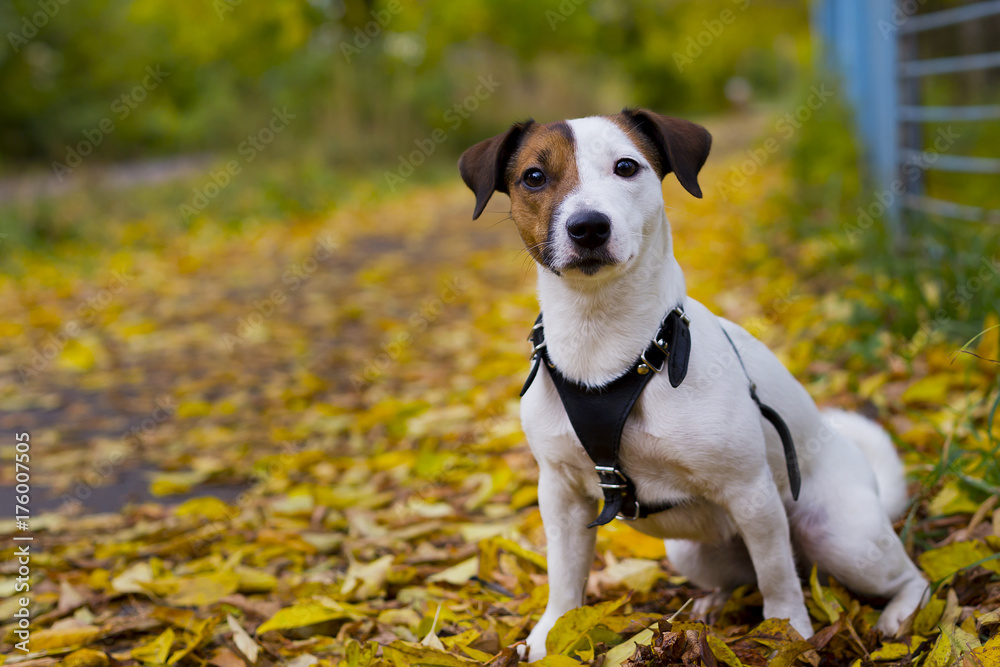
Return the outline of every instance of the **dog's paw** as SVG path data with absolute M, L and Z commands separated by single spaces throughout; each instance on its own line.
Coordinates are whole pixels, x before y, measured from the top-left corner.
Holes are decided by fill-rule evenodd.
M 805 639 L 811 637 L 814 633 L 810 617 L 804 603 L 795 605 L 786 605 L 780 609 L 770 608 L 766 600 L 765 601 L 764 614 L 765 618 L 788 619 L 791 626 Z
M 801 613 L 793 615 L 790 619 L 791 626 L 805 639 L 810 638 L 814 633 L 814 632 L 808 612 L 807 613 L 804 608 Z
M 920 576 L 915 576 L 901 591 L 894 596 L 881 615 L 876 625 L 876 629 L 887 636 L 897 636 L 910 618 L 927 600 L 929 596 L 929 587 L 926 581 Z
M 542 659 L 547 655 L 546 640 L 549 633 L 559 616 L 552 617 L 545 612 L 530 633 L 526 641 L 526 644 L 518 647 L 518 652 L 521 660 L 532 662 Z

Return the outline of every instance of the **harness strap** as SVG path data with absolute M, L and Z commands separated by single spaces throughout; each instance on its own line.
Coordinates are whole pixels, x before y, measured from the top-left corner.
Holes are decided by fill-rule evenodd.
M 797 501 L 800 491 L 801 481 L 796 452 L 790 430 L 777 411 L 762 402 L 757 395 L 755 383 L 751 379 L 739 352 L 732 339 L 724 328 L 720 326 L 731 346 L 750 385 L 750 395 L 764 418 L 772 424 L 778 433 L 783 447 L 791 492 L 793 499 Z
M 533 344 L 533 366 L 521 393 L 522 397 L 530 386 L 542 364 L 546 365 L 575 432 L 595 466 L 604 495 L 604 503 L 601 514 L 589 527 L 604 525 L 617 517 L 632 520 L 674 507 L 676 503 L 668 502 L 646 507 L 638 501 L 634 483 L 620 468 L 619 452 L 622 433 L 629 414 L 646 385 L 654 375 L 665 371 L 672 386 L 679 387 L 687 372 L 691 341 L 688 318 L 678 306 L 666 315 L 649 346 L 623 375 L 604 386 L 595 388 L 569 380 L 551 362 L 546 349 L 541 314 L 536 321 L 530 339 Z
M 627 419 L 643 390 L 654 375 L 666 371 L 671 385 L 677 388 L 686 376 L 691 348 L 690 322 L 679 305 L 666 315 L 650 345 L 624 374 L 602 387 L 591 387 L 569 380 L 553 364 L 547 352 L 541 313 L 537 318 L 528 339 L 533 345 L 532 355 L 533 366 L 519 395 L 526 394 L 543 363 L 548 370 L 575 432 L 588 455 L 594 463 L 604 495 L 604 502 L 600 516 L 587 527 L 603 525 L 615 519 L 636 520 L 675 507 L 678 503 L 670 501 L 645 506 L 638 499 L 635 484 L 620 467 L 619 454 L 622 433 Z M 760 400 L 740 354 L 728 333 L 723 327 L 723 332 L 732 347 L 750 385 L 750 395 L 762 414 L 777 430 L 783 446 L 793 499 L 797 500 L 801 483 L 796 453 L 790 430 L 777 412 Z

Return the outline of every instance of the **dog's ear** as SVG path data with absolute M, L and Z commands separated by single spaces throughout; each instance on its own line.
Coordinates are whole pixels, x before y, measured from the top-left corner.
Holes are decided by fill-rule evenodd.
M 534 121 L 530 120 L 515 124 L 504 133 L 476 144 L 465 151 L 460 158 L 458 164 L 460 173 L 465 183 L 476 194 L 476 204 L 472 220 L 478 219 L 495 190 L 509 195 L 506 179 L 506 171 L 511 158 L 518 148 L 525 133 Z
M 658 151 L 660 163 L 655 166 L 661 179 L 671 172 L 675 173 L 679 182 L 689 193 L 698 198 L 702 198 L 702 192 L 697 180 L 697 175 L 706 161 L 710 151 L 712 138 L 709 132 L 703 127 L 692 122 L 663 115 L 643 109 L 625 109 L 621 114 L 637 129 L 650 139 Z

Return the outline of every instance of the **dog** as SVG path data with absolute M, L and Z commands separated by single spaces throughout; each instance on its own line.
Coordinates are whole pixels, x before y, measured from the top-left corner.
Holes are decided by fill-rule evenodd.
M 821 409 L 767 347 L 738 325 L 716 315 L 686 294 L 684 275 L 675 257 L 661 182 L 671 172 L 690 195 L 702 197 L 697 177 L 709 154 L 712 136 L 698 124 L 640 109 L 626 109 L 618 114 L 541 124 L 528 120 L 466 150 L 459 160 L 460 175 L 476 196 L 473 220 L 479 217 L 495 191 L 510 195 L 511 217 L 538 270 L 537 292 L 543 316 L 545 364 L 538 361 L 521 403 L 522 427 L 539 468 L 538 499 L 547 542 L 549 589 L 547 607 L 522 648 L 522 656 L 536 661 L 546 654 L 546 637 L 560 616 L 582 604 L 595 544 L 594 522 L 605 488 L 570 419 L 553 378 L 560 376 L 597 394 L 635 366 L 670 309 L 681 313 L 691 338 L 685 378 L 678 386 L 657 364 L 620 430 L 620 464 L 634 486 L 636 514 L 641 503 L 671 507 L 633 522 L 640 532 L 664 539 L 671 567 L 711 594 L 697 601 L 694 611 L 703 617 L 739 586 L 756 583 L 764 599 L 764 617 L 786 619 L 803 638 L 813 634 L 799 577 L 813 565 L 859 594 L 888 601 L 876 629 L 893 635 L 929 594 L 927 581 L 909 558 L 891 525 L 908 504 L 902 466 L 888 434 L 875 423 L 853 413 Z M 777 427 L 762 414 L 769 405 L 787 426 L 795 451 L 787 455 Z M 801 496 L 794 483 L 801 473 Z

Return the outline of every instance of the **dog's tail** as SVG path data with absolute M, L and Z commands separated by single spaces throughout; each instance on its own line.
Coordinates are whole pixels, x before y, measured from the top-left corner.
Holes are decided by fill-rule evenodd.
M 864 453 L 876 476 L 880 500 L 884 509 L 893 520 L 901 516 L 907 505 L 907 490 L 903 466 L 890 437 L 884 429 L 874 422 L 858 414 L 836 409 L 823 410 L 824 417 L 832 428 L 853 441 Z

